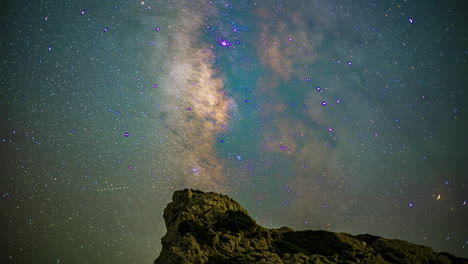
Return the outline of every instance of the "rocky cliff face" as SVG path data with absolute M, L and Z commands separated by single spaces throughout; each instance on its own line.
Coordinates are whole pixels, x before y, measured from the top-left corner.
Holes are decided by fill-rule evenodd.
M 443 264 L 458 263 L 468 263 L 466 259 L 457 258 L 449 254 L 435 252 L 430 248 L 405 242 L 400 240 L 386 239 L 370 235 L 353 235 L 323 231 L 295 231 L 286 227 L 278 229 L 268 229 L 258 225 L 241 205 L 228 196 L 215 193 L 205 193 L 201 191 L 187 189 L 174 192 L 171 202 L 164 211 L 164 218 L 168 233 L 161 239 L 163 247 L 159 257 L 155 260 L 154 264 L 235 263 L 340 263 L 406 263 L 410 264 L 425 263 L 439 263 Z

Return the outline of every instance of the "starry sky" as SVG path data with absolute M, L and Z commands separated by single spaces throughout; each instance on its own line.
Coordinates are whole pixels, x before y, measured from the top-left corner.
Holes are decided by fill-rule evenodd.
M 2 263 L 152 263 L 161 250 L 160 238 L 166 233 L 162 213 L 175 190 L 189 187 L 228 194 L 243 205 L 260 225 L 271 228 L 289 226 L 295 229 L 319 229 L 355 234 L 366 233 L 418 243 L 459 256 L 468 257 L 468 178 L 467 110 L 468 58 L 467 3 L 463 1 L 373 0 L 263 0 L 255 1 L 161 0 L 135 1 L 8 0 L 0 2 L 0 130 Z

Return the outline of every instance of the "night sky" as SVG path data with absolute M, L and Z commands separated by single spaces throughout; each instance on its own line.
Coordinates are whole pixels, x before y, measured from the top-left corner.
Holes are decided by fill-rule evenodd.
M 166 231 L 162 213 L 175 190 L 189 187 L 228 194 L 243 205 L 260 225 L 270 228 L 289 226 L 295 229 L 320 229 L 354 234 L 367 233 L 421 244 L 459 256 L 468 257 L 468 95 L 468 22 L 466 1 L 290 0 L 231 1 L 183 0 L 137 1 L 8 0 L 0 2 L 0 150 L 2 251 L 0 263 L 152 263 L 161 250 L 160 240 Z

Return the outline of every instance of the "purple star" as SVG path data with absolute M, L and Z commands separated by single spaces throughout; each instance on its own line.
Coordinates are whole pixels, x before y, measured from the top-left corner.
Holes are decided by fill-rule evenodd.
M 229 41 L 222 39 L 221 38 L 218 42 L 220 46 L 225 47 L 229 47 L 231 44 Z

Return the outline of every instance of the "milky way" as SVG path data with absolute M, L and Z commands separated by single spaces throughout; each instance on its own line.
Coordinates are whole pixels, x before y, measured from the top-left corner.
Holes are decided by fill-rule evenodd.
M 2 220 L 2 263 L 151 263 L 158 256 L 165 229 L 162 213 L 174 190 L 186 187 L 229 194 L 246 208 L 259 224 L 269 228 L 287 226 L 297 229 L 319 229 L 356 234 L 365 233 L 406 240 L 468 258 L 468 215 L 467 142 L 466 91 L 468 46 L 464 5 L 455 1 L 434 2 L 418 1 L 285 1 L 70 1 L 21 1 L 1 3 L 0 117 Z

